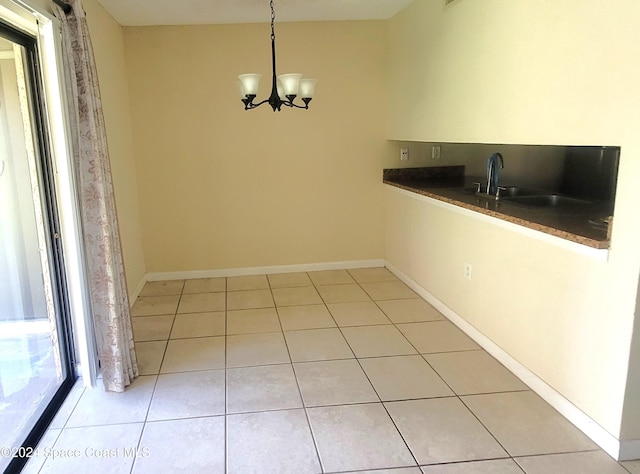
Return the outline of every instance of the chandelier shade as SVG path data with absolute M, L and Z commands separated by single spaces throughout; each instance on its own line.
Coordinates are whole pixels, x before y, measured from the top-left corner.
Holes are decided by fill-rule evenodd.
M 299 92 L 300 82 L 303 74 L 292 73 L 288 74 L 285 74 L 278 76 L 278 79 L 282 85 L 283 92 L 285 96 L 293 95 L 297 96 Z
M 261 78 L 261 74 L 243 74 L 238 77 L 242 95 L 257 95 L 259 84 Z
M 315 79 L 302 79 L 300 82 L 300 95 L 302 99 L 309 98 L 309 99 L 313 98 L 315 87 L 317 80 Z

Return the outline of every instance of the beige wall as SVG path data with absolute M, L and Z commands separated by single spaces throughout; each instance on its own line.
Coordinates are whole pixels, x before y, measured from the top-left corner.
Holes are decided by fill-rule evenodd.
M 122 27 L 94 0 L 82 0 L 86 13 L 98 71 L 110 157 L 113 182 L 125 269 L 130 297 L 134 295 L 136 288 L 144 277 L 146 270 L 142 246 L 137 182 L 133 148 L 127 79 L 126 74 Z
M 257 110 L 244 111 L 237 92 L 236 76 L 247 71 L 264 74 L 258 98 L 267 98 L 270 87 L 270 48 L 268 24 L 207 26 L 125 28 L 125 44 L 140 198 L 145 258 L 148 272 L 203 270 L 384 258 L 381 165 L 387 145 L 385 138 L 386 93 L 385 74 L 387 22 L 301 23 L 276 24 L 279 73 L 298 71 L 318 79 L 317 95 L 308 111 L 286 109 L 276 114 L 266 104 Z
M 637 218 L 637 204 L 640 200 L 640 137 L 638 130 L 640 58 L 640 5 L 632 0 L 598 0 L 585 5 L 583 1 L 459 0 L 446 8 L 440 0 L 417 1 L 390 22 L 389 73 L 390 108 L 389 139 L 398 140 L 523 144 L 620 145 L 622 150 L 611 251 L 607 264 L 438 208 L 419 207 L 394 194 L 387 197 L 387 258 L 621 440 L 640 439 L 640 412 L 637 399 L 624 405 L 625 392 L 638 394 L 638 377 L 627 379 L 640 261 L 640 222 Z M 462 277 L 464 261 L 473 264 L 474 277 L 471 283 Z M 418 241 L 405 230 L 418 229 L 429 239 Z

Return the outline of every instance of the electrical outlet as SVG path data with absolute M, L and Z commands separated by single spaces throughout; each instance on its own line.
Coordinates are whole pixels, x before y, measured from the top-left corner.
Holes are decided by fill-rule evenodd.
M 401 148 L 400 153 L 400 157 L 401 161 L 407 161 L 409 158 L 409 152 L 408 148 Z
M 435 159 L 440 159 L 441 155 L 441 146 L 437 145 L 438 146 L 432 146 L 432 151 L 431 155 L 432 159 L 437 160 Z
M 472 280 L 472 265 L 469 263 L 465 262 L 464 265 L 464 277 L 469 280 Z

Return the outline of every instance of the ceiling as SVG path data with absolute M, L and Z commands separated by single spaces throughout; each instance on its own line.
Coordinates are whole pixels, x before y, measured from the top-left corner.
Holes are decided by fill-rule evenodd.
M 210 24 L 269 22 L 270 18 L 269 0 L 97 0 L 122 26 Z M 410 4 L 414 0 L 275 0 L 276 20 L 280 22 L 291 21 L 369 20 L 378 19 L 388 19 Z

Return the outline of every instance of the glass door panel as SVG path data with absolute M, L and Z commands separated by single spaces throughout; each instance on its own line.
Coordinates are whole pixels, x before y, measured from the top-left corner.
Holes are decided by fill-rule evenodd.
M 0 458 L 0 471 L 6 469 L 16 456 L 21 454 L 21 447 L 36 440 L 35 428 L 42 424 L 43 415 L 53 416 L 52 404 L 72 378 L 63 311 L 63 282 L 60 275 L 61 254 L 56 248 L 57 241 L 55 212 L 50 168 L 46 158 L 46 137 L 43 133 L 41 110 L 37 95 L 35 43 L 15 35 L 3 27 L 0 31 L 0 447 L 10 448 L 14 452 L 3 452 Z

